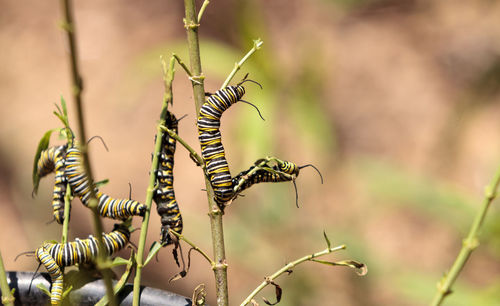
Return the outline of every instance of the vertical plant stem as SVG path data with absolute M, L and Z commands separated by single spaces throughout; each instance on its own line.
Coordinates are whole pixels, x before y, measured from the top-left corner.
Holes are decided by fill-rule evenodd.
M 0 251 L 0 288 L 2 292 L 1 301 L 3 305 L 13 306 L 15 298 L 13 296 L 10 288 L 7 281 L 6 276 L 5 270 L 2 256 Z
M 215 276 L 217 306 L 228 306 L 227 266 L 225 252 L 222 217 L 222 213 L 215 202 L 213 189 L 207 177 L 205 177 L 205 186 L 206 186 L 212 237 L 215 264 L 213 268 Z M 191 70 L 192 74 L 192 82 L 196 113 L 198 115 L 201 107 L 205 100 L 204 79 L 202 72 L 200 54 L 198 33 L 199 25 L 197 18 L 194 0 L 184 0 L 185 8 L 185 27 L 187 32 L 187 36 Z
M 61 243 L 64 244 L 68 241 L 68 236 L 69 222 L 71 206 L 71 191 L 69 183 L 68 183 L 66 187 L 66 192 L 64 198 L 64 216 L 63 227 L 62 232 Z
M 167 72 L 164 62 L 163 65 L 164 69 L 165 91 L 159 123 L 157 125 L 157 131 L 152 163 L 150 173 L 150 179 L 146 195 L 145 204 L 147 207 L 141 227 L 141 229 L 136 260 L 137 264 L 135 278 L 134 277 L 133 296 L 133 305 L 138 306 L 140 299 L 140 289 L 142 269 L 144 266 L 144 253 L 149 221 L 151 211 L 153 192 L 155 188 L 156 176 L 156 170 L 158 166 L 159 154 L 161 150 L 162 136 L 163 131 L 160 127 L 165 124 L 165 116 L 169 102 L 171 105 L 173 100 L 172 89 L 172 84 L 174 76 L 174 66 L 175 60 L 172 56 Z
M 75 24 L 73 20 L 72 5 L 70 0 L 61 0 L 61 6 L 63 10 L 64 19 L 63 24 L 63 28 L 67 33 L 70 56 L 72 83 L 72 89 L 71 91 L 77 112 L 77 118 L 81 150 L 82 154 L 84 170 L 87 174 L 90 186 L 94 186 L 94 182 L 87 151 L 86 140 L 84 117 L 82 107 L 82 98 L 81 96 L 83 89 L 82 79 L 79 72 L 78 65 L 78 58 L 75 35 Z M 113 290 L 111 278 L 111 272 L 109 267 L 102 236 L 103 229 L 98 210 L 97 204 L 97 200 L 94 188 L 90 188 L 90 194 L 89 207 L 92 212 L 94 233 L 97 240 L 99 249 L 98 256 L 96 260 L 97 266 L 102 275 L 110 305 L 117 305 Z
M 467 237 L 463 240 L 462 247 L 456 259 L 448 273 L 444 276 L 438 284 L 438 289 L 430 305 L 434 306 L 441 305 L 445 297 L 451 294 L 451 288 L 460 273 L 464 267 L 472 252 L 479 246 L 478 233 L 484 221 L 488 209 L 492 202 L 497 197 L 497 190 L 500 184 L 500 167 L 495 174 L 494 178 L 486 188 L 485 195 L 480 211 L 476 215 Z

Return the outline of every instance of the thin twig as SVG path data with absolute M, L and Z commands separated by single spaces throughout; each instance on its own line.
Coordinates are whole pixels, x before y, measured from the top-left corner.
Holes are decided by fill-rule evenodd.
M 137 264 L 136 275 L 135 273 L 133 292 L 133 305 L 138 306 L 140 298 L 141 273 L 144 266 L 144 258 L 143 258 L 151 210 L 153 194 L 155 189 L 156 177 L 156 170 L 158 165 L 161 148 L 163 130 L 159 127 L 165 124 L 165 117 L 167 113 L 168 104 L 172 104 L 173 97 L 172 94 L 172 84 L 174 77 L 174 63 L 175 65 L 174 56 L 170 59 L 168 71 L 164 71 L 165 89 L 164 100 L 163 98 L 160 121 L 157 126 L 156 140 L 151 167 L 149 184 L 147 190 L 145 204 L 147 207 L 141 227 L 140 235 L 136 259 Z
M 202 5 L 198 14 L 198 19 L 197 17 L 198 23 L 200 23 L 203 15 L 206 8 L 210 2 L 209 0 L 205 0 Z
M 3 259 L 0 252 L 0 288 L 2 293 L 1 300 L 2 304 L 4 305 L 13 306 L 14 304 L 15 299 L 9 286 L 7 280 L 4 265 L 3 263 Z
M 176 56 L 178 55 L 174 53 L 171 55 L 175 58 L 178 63 L 185 71 L 188 75 L 190 77 L 192 77 L 192 73 L 191 72 L 184 62 L 180 58 L 180 57 Z
M 75 24 L 73 21 L 72 5 L 70 0 L 61 0 L 61 6 L 63 10 L 64 19 L 63 24 L 63 28 L 67 34 L 70 53 L 71 72 L 72 80 L 72 94 L 76 108 L 77 114 L 77 119 L 81 144 L 81 148 L 84 170 L 87 176 L 90 186 L 93 186 L 94 182 L 87 151 L 87 147 L 85 143 L 86 138 L 84 116 L 83 114 L 81 94 L 83 90 L 83 84 L 78 67 L 78 58 L 75 35 Z M 99 250 L 96 262 L 97 267 L 101 272 L 106 289 L 107 294 L 111 305 L 117 305 L 112 286 L 111 276 L 111 272 L 108 268 L 101 269 L 107 265 L 108 258 L 105 251 L 102 234 L 103 229 L 99 214 L 97 207 L 97 200 L 94 188 L 90 188 L 90 193 L 89 206 L 92 210 L 94 231 L 98 244 Z
M 205 175 L 205 184 L 207 192 L 207 196 L 210 222 L 211 226 L 212 242 L 215 262 L 214 271 L 216 290 L 216 300 L 218 306 L 228 306 L 228 300 L 227 265 L 225 252 L 223 228 L 223 216 L 222 212 L 215 201 L 214 192 L 210 182 Z M 199 45 L 198 32 L 199 24 L 197 18 L 194 0 L 184 0 L 185 8 L 185 17 L 184 21 L 187 35 L 191 71 L 193 74 L 192 80 L 193 92 L 197 118 L 201 107 L 205 101 L 204 78 L 202 71 Z
M 496 197 L 498 188 L 500 184 L 500 168 L 498 168 L 493 179 L 486 188 L 482 207 L 475 217 L 467 237 L 463 240 L 462 247 L 449 272 L 442 278 L 438 284 L 438 289 L 430 305 L 434 306 L 441 305 L 441 304 L 445 297 L 452 293 L 451 288 L 465 265 L 471 254 L 479 245 L 478 234 L 484 221 L 488 208 Z
M 125 270 L 120 279 L 115 285 L 114 290 L 114 294 L 117 295 L 124 287 L 134 268 L 136 263 L 134 259 L 135 257 L 132 251 Z M 95 305 L 96 306 L 103 306 L 108 304 L 108 300 L 107 296 L 103 296 Z
M 202 255 L 211 265 L 213 267 L 215 266 L 215 262 L 202 250 L 197 246 L 189 240 L 183 235 L 171 230 L 169 230 L 169 232 L 175 235 L 178 239 L 182 240 L 188 244 L 196 251 Z
M 298 265 L 304 262 L 313 260 L 314 259 L 328 254 L 336 251 L 346 249 L 345 245 L 341 245 L 339 246 L 325 249 L 325 250 L 309 255 L 305 256 L 294 261 L 286 265 L 280 269 L 270 276 L 266 277 L 264 281 L 242 302 L 240 306 L 244 306 L 248 304 L 260 291 L 281 275 L 289 271 Z
M 181 145 L 185 147 L 192 157 L 196 159 L 196 161 L 199 165 L 203 167 L 204 165 L 203 159 L 199 156 L 195 150 L 185 141 L 173 131 L 162 125 L 163 126 L 160 126 L 161 129 L 169 134 L 169 136 L 177 140 Z
M 222 85 L 221 88 L 222 89 L 228 86 L 229 83 L 237 72 L 241 69 L 241 67 L 246 61 L 255 51 L 259 50 L 263 43 L 263 42 L 260 38 L 256 40 L 254 40 L 254 44 L 252 48 L 239 62 L 235 63 L 235 66 Z

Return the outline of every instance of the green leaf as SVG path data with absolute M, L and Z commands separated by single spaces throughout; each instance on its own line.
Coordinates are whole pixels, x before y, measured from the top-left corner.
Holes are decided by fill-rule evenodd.
M 73 288 L 73 286 L 71 285 L 65 290 L 64 291 L 62 295 L 62 300 L 64 300 L 66 296 L 70 293 Z
M 327 236 L 325 231 L 323 231 L 323 234 L 327 244 L 328 249 L 332 248 L 331 247 L 331 244 L 329 238 Z
M 68 117 L 67 114 L 67 108 L 66 103 L 62 95 L 61 98 L 61 104 L 63 112 L 62 113 L 66 119 Z
M 109 183 L 109 179 L 105 179 L 101 180 L 97 182 L 95 182 L 95 186 L 99 188 L 100 187 L 105 185 Z
M 35 286 L 48 296 L 51 297 L 51 293 L 50 292 L 44 285 L 40 283 L 41 284 L 38 284 Z
M 129 264 L 130 260 L 127 260 L 121 257 L 117 257 L 115 258 L 114 258 L 110 266 L 113 267 L 119 266 L 121 265 L 125 265 Z
M 51 129 L 46 132 L 40 140 L 35 155 L 34 160 L 32 177 L 33 181 L 33 193 L 36 194 L 38 189 L 40 178 L 38 175 L 38 171 L 37 167 L 38 161 L 40 158 L 42 151 L 46 150 L 48 148 L 50 140 L 51 134 L 57 129 Z
M 158 241 L 155 241 L 150 248 L 148 255 L 144 263 L 144 266 L 148 264 L 148 263 L 159 251 L 162 247 L 162 243 L 161 245 Z

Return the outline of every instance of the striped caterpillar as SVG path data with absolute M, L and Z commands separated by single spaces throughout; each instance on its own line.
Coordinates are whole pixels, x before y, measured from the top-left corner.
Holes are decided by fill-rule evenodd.
M 173 243 L 172 239 L 169 234 L 169 229 L 170 229 L 180 234 L 183 228 L 183 221 L 175 195 L 173 187 L 173 177 L 174 155 L 176 147 L 176 138 L 170 137 L 168 133 L 164 132 L 161 141 L 162 148 L 160 153 L 157 171 L 157 186 L 154 193 L 153 198 L 157 206 L 157 211 L 161 218 L 161 240 L 162 244 L 167 245 Z M 167 111 L 165 123 L 166 127 L 177 134 L 178 130 L 178 121 L 174 115 L 169 111 Z
M 84 205 L 88 207 L 91 192 L 90 191 L 90 183 L 87 175 L 84 171 L 82 163 L 82 155 L 79 149 L 75 147 L 70 147 L 66 153 L 66 158 L 65 175 L 69 183 L 74 194 L 78 195 Z M 101 216 L 123 220 L 135 215 L 144 216 L 146 206 L 134 200 L 122 199 L 115 199 L 99 191 L 97 187 L 93 186 L 98 202 L 98 209 Z
M 63 275 L 62 268 L 77 264 L 88 263 L 97 257 L 99 249 L 96 238 L 91 235 L 86 239 L 76 239 L 74 241 L 63 244 L 57 243 L 46 242 L 39 248 L 35 250 L 35 258 L 46 268 L 52 279 L 51 298 L 51 304 L 55 305 L 59 304 L 62 298 L 63 286 Z M 125 226 L 115 226 L 114 230 L 107 234 L 103 233 L 103 240 L 107 256 L 111 255 L 125 247 L 129 241 L 130 235 L 130 231 Z
M 216 203 L 223 208 L 225 203 L 233 198 L 233 185 L 232 180 L 221 139 L 220 126 L 220 120 L 222 113 L 232 105 L 239 101 L 247 103 L 255 107 L 254 105 L 241 99 L 245 92 L 245 88 L 241 85 L 247 81 L 257 82 L 245 78 L 240 83 L 235 86 L 229 86 L 223 89 L 218 90 L 215 94 L 210 95 L 202 106 L 199 115 L 197 122 L 200 144 L 205 165 L 206 173 L 211 183 L 214 193 Z
M 65 174 L 66 150 L 67 146 L 65 145 L 52 147 L 42 151 L 37 163 L 37 172 L 39 177 L 42 177 L 54 171 L 55 171 L 55 179 L 52 203 L 54 219 L 60 224 L 62 224 L 64 220 L 64 198 L 66 191 L 67 180 Z
M 257 160 L 250 168 L 241 172 L 232 179 L 233 191 L 233 198 L 237 196 L 239 193 L 255 184 L 265 182 L 279 182 L 292 181 L 296 192 L 296 204 L 298 208 L 298 195 L 295 180 L 299 174 L 301 169 L 307 167 L 313 167 L 318 173 L 321 179 L 321 183 L 323 183 L 323 179 L 321 174 L 317 168 L 313 165 L 309 164 L 302 166 L 298 166 L 294 163 L 289 161 L 283 161 L 276 158 L 267 158 L 265 159 Z M 271 167 L 266 163 L 271 160 L 273 160 L 277 163 Z

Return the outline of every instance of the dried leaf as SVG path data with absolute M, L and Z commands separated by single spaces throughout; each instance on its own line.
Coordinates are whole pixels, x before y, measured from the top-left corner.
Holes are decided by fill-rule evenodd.
M 276 299 L 277 301 L 274 303 L 269 302 L 266 298 L 263 297 L 263 301 L 268 305 L 275 305 L 279 303 L 281 299 L 282 295 L 282 289 L 279 285 L 272 281 L 268 282 L 273 285 L 275 287 L 275 291 Z
M 192 304 L 195 305 L 205 305 L 206 303 L 206 297 L 205 284 L 202 283 L 195 288 L 192 295 Z
M 352 260 L 348 260 L 336 262 L 332 262 L 320 260 L 313 259 L 310 261 L 316 262 L 322 264 L 334 266 L 346 266 L 355 269 L 357 274 L 361 276 L 363 276 L 367 274 L 368 270 L 367 266 L 365 264 Z
M 184 277 L 187 275 L 187 271 L 183 270 L 181 271 L 170 278 L 168 282 L 170 283 L 171 282 L 175 281 Z

